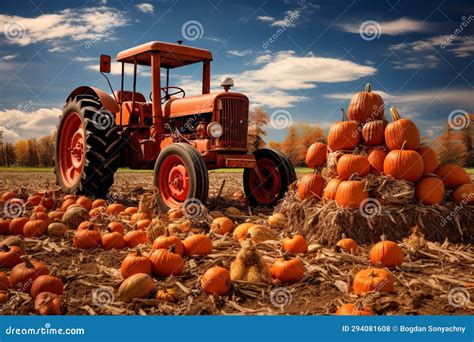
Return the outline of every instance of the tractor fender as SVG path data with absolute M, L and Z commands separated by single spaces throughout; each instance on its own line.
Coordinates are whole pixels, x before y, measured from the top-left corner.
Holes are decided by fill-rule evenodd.
M 98 97 L 103 107 L 109 111 L 113 113 L 117 113 L 119 111 L 119 107 L 114 98 L 107 93 L 97 88 L 88 86 L 80 86 L 72 91 L 68 97 L 67 101 L 74 99 L 77 95 L 84 94 L 94 95 Z

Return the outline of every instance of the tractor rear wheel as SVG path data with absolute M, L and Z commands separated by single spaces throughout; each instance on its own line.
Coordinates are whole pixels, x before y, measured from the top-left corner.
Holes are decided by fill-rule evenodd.
M 114 174 L 118 168 L 120 139 L 118 133 L 118 128 L 115 124 L 115 118 L 113 114 L 105 109 L 96 96 L 84 94 L 77 96 L 66 104 L 57 130 L 55 152 L 55 172 L 57 182 L 64 192 L 82 194 L 93 197 L 105 197 L 114 180 Z
M 196 205 L 205 205 L 207 200 L 209 183 L 208 178 L 208 171 L 205 163 L 202 157 L 197 150 L 190 145 L 185 143 L 175 143 L 163 149 L 157 158 L 154 171 L 154 185 L 158 189 L 157 204 L 162 211 L 167 211 L 171 208 L 182 207 L 187 214 L 189 204 L 189 211 L 197 211 Z
M 254 169 L 245 169 L 243 176 L 243 184 L 246 197 L 250 205 L 264 205 L 273 206 L 284 196 L 290 184 L 296 180 L 296 175 L 293 167 L 288 159 L 278 151 L 271 149 L 258 149 L 253 153 L 256 159 L 258 172 Z

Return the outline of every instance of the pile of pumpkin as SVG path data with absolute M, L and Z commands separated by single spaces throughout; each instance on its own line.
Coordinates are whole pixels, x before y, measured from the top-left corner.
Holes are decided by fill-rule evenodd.
M 438 165 L 437 155 L 433 149 L 420 144 L 420 133 L 415 123 L 408 118 L 401 118 L 395 107 L 390 108 L 392 121 L 388 124 L 384 116 L 384 103 L 381 96 L 371 91 L 371 85 L 367 84 L 365 91 L 355 94 L 349 103 L 347 118 L 343 112 L 343 120 L 332 125 L 328 133 L 327 144 L 317 142 L 311 145 L 307 151 L 306 162 L 309 167 L 318 170 L 328 166 L 328 156 L 337 156 L 336 175 L 329 171 L 327 179 L 317 172 L 303 177 L 298 186 L 298 194 L 301 200 L 315 196 L 327 201 L 335 201 L 339 208 L 357 208 L 371 196 L 361 179 L 370 174 L 390 176 L 397 180 L 402 180 L 414 183 L 415 189 L 415 199 L 420 203 L 426 205 L 442 204 L 445 200 L 451 198 L 455 203 L 470 204 L 474 203 L 474 185 L 465 169 L 458 165 L 452 164 Z

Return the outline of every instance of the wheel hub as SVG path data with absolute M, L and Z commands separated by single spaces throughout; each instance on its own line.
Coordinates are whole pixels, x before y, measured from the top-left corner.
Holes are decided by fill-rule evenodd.
M 189 190 L 189 176 L 188 171 L 182 160 L 177 156 L 172 155 L 166 158 L 160 168 L 158 176 L 159 187 L 164 199 L 170 207 L 181 205 L 187 198 Z
M 58 161 L 62 182 L 68 187 L 72 187 L 80 177 L 84 163 L 84 153 L 85 147 L 84 140 L 84 130 L 81 118 L 77 112 L 70 112 L 67 116 L 62 124 L 59 134 L 59 146 Z

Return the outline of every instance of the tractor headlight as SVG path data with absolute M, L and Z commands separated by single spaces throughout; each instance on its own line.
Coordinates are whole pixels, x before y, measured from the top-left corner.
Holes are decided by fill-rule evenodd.
M 217 122 L 212 122 L 208 124 L 207 128 L 207 132 L 210 137 L 215 138 L 220 138 L 223 134 L 223 127 Z

